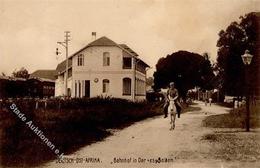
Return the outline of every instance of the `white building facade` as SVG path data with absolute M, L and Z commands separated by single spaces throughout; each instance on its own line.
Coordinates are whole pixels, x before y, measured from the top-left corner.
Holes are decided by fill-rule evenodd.
M 125 44 L 117 44 L 106 37 L 101 37 L 86 46 L 74 54 L 69 59 L 68 92 L 71 97 L 76 97 L 80 98 L 85 97 L 95 97 L 99 96 L 108 97 L 106 96 L 127 99 L 135 101 L 145 100 L 146 94 L 146 68 L 149 67 L 145 62 L 138 58 L 138 55 Z M 63 62 L 57 66 L 58 75 L 59 74 L 55 84 L 55 96 L 62 96 L 65 92 L 64 84 L 65 62 Z

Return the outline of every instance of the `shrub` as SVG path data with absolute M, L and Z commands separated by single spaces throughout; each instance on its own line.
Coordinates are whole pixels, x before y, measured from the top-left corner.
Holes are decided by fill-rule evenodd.
M 127 100 L 107 97 L 97 97 L 89 99 L 85 98 L 81 99 L 76 98 L 64 100 L 60 99 L 53 99 L 47 100 L 47 106 L 44 100 L 29 99 L 23 100 L 24 99 L 13 100 L 21 112 L 25 114 L 26 117 L 32 119 L 34 124 L 44 133 L 55 146 L 65 153 L 69 153 L 74 151 L 81 147 L 94 141 L 99 140 L 109 135 L 109 132 L 105 132 L 106 128 L 120 128 L 123 126 L 127 126 L 133 122 L 141 120 L 145 118 L 162 114 L 158 103 L 138 102 L 132 102 Z M 1 145 L 0 152 L 7 165 L 12 166 L 14 158 L 19 161 L 17 163 L 31 164 L 33 165 L 41 162 L 41 160 L 45 160 L 52 159 L 56 157 L 36 135 L 23 123 L 13 114 L 9 107 L 12 102 L 10 101 L 0 102 L 0 121 L 1 125 L 0 132 L 0 140 Z M 38 100 L 38 109 L 35 108 Z
M 219 128 L 245 128 L 246 126 L 245 120 L 246 116 L 246 111 L 245 107 L 241 107 L 236 109 L 231 109 L 229 113 L 225 114 L 224 114 L 209 116 L 204 120 L 203 121 L 203 125 L 208 127 Z M 259 128 L 260 126 L 260 114 L 255 110 L 250 110 L 250 127 L 253 128 Z

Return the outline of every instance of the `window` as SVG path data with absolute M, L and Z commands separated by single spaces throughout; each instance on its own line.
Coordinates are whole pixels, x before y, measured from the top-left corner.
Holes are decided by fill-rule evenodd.
M 108 79 L 104 79 L 103 82 L 103 93 L 108 93 L 109 89 L 109 80 Z
M 136 69 L 136 70 L 144 74 L 146 73 L 145 69 L 147 68 L 144 66 L 145 65 L 140 62 L 138 64 L 137 62 Z
M 104 52 L 103 55 L 103 66 L 109 66 L 110 64 L 110 53 L 108 52 Z
M 140 79 L 136 79 L 136 86 L 135 84 L 136 89 L 136 93 L 135 94 L 139 96 L 144 96 L 145 94 L 145 88 L 146 90 L 145 85 L 146 87 L 145 83 L 146 82 Z
M 78 84 L 79 90 L 79 95 L 77 96 L 81 97 L 81 83 L 80 80 Z
M 131 95 L 131 79 L 129 78 L 123 78 L 123 95 Z
M 71 89 L 69 88 L 67 88 L 68 96 L 71 97 Z
M 72 69 L 71 67 L 68 71 L 68 77 L 69 79 L 72 75 Z
M 123 69 L 131 69 L 132 67 L 132 58 L 130 57 L 124 57 L 123 60 Z
M 77 59 L 78 63 L 77 61 L 78 64 L 76 65 L 80 66 L 84 66 L 84 55 L 83 54 L 79 54 L 78 57 L 78 61 Z
M 75 97 L 77 97 L 77 83 L 75 81 Z

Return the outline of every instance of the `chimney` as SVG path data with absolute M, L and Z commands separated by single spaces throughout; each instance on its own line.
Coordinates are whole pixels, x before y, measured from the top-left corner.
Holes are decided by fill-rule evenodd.
M 92 39 L 93 41 L 96 40 L 96 32 L 92 32 Z

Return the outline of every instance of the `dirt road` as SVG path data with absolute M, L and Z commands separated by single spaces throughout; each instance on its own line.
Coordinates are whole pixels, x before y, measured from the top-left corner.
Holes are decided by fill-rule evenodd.
M 198 111 L 192 111 L 182 114 L 181 118 L 177 118 L 176 123 L 176 127 L 174 131 L 170 131 L 170 120 L 161 116 L 145 120 L 134 124 L 129 127 L 122 130 L 113 130 L 114 135 L 107 138 L 103 141 L 87 146 L 72 154 L 64 157 L 63 163 L 56 163 L 55 161 L 47 163 L 40 167 L 103 167 L 143 167 L 163 167 L 184 168 L 189 167 L 198 168 L 196 167 L 204 168 L 208 167 L 212 168 L 241 167 L 256 167 L 257 163 L 252 163 L 226 162 L 219 160 L 212 159 L 209 152 L 212 144 L 201 141 L 202 136 L 208 133 L 212 133 L 214 129 L 202 127 L 202 121 L 206 116 L 226 113 L 228 109 L 216 105 L 206 106 L 199 102 L 195 107 L 199 107 L 202 109 Z

